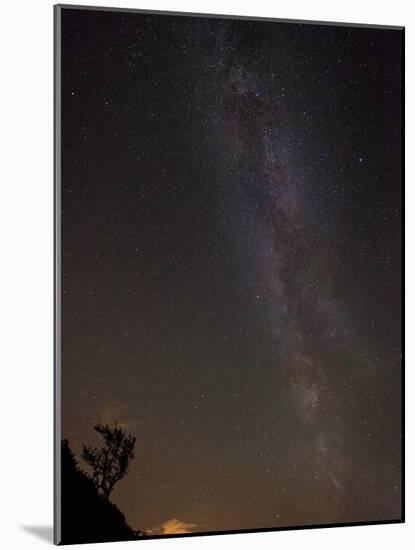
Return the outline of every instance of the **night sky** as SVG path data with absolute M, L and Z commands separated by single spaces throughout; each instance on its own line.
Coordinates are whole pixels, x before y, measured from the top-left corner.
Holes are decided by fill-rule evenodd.
M 246 529 L 399 519 L 401 515 L 401 332 L 402 30 L 86 10 L 62 8 L 62 433 L 79 457 L 82 445 L 96 442 L 94 424 L 117 421 L 137 438 L 136 455 L 128 475 L 110 495 L 132 526 L 152 534 Z

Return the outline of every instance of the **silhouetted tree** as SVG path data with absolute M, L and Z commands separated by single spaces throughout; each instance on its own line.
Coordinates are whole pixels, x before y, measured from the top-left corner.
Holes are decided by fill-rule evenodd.
M 84 473 L 79 467 L 75 457 L 70 448 L 68 443 L 65 439 L 62 443 L 61 460 L 61 508 L 60 512 L 61 522 L 61 537 L 60 544 L 74 544 L 94 542 L 104 542 L 126 540 L 133 540 L 144 536 L 143 532 L 134 530 L 128 525 L 125 517 L 118 507 L 98 492 L 91 478 Z
M 134 457 L 134 450 L 136 438 L 128 434 L 116 422 L 114 427 L 102 424 L 97 424 L 94 428 L 103 439 L 105 444 L 100 448 L 83 446 L 82 457 L 85 461 L 93 470 L 92 480 L 98 492 L 108 499 L 111 492 L 118 481 L 125 477 L 130 462 Z

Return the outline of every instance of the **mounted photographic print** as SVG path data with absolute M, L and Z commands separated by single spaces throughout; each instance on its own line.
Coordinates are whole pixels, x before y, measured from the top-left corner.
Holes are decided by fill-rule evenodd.
M 58 5 L 55 9 L 55 306 L 55 543 L 67 544 L 403 521 L 402 209 L 403 191 L 403 28 Z

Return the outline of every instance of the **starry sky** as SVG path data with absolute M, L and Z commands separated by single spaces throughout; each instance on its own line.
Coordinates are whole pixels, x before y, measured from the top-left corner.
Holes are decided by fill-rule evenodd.
M 221 531 L 400 519 L 401 515 L 401 353 L 402 55 L 403 31 L 399 29 L 229 19 L 62 8 L 62 431 L 79 457 L 82 445 L 95 442 L 94 424 L 117 421 L 137 438 L 136 455 L 127 478 L 119 483 L 111 496 L 132 526 L 154 534 Z

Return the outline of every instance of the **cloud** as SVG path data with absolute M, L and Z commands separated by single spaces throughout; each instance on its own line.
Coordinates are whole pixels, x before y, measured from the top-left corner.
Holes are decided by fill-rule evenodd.
M 149 534 L 165 534 L 163 535 L 172 534 L 180 534 L 191 533 L 196 526 L 196 524 L 190 523 L 180 520 L 176 518 L 171 518 L 164 522 L 162 525 L 148 531 Z
M 125 429 L 129 429 L 129 422 L 121 406 L 115 403 L 110 402 L 105 405 L 101 411 L 99 417 L 99 422 L 104 424 L 113 425 L 117 421 L 119 427 Z

